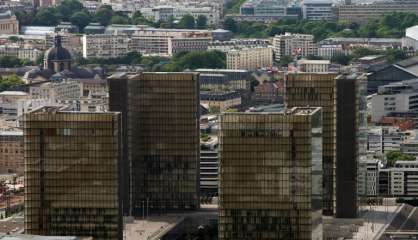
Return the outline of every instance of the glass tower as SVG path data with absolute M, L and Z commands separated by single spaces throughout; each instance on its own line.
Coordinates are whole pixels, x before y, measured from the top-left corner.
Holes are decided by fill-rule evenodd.
M 120 113 L 102 113 L 70 112 L 60 111 L 59 107 L 42 107 L 24 115 L 25 200 L 25 230 L 27 234 L 60 236 L 86 236 L 95 239 L 122 239 L 122 220 L 119 181 L 121 151 L 121 134 Z
M 130 180 L 123 180 L 129 183 L 130 194 L 125 196 L 124 203 L 130 205 L 129 210 L 125 214 L 130 212 L 138 216 L 144 216 L 150 213 L 163 213 L 167 211 L 194 209 L 199 208 L 199 153 L 200 149 L 199 128 L 199 75 L 195 73 L 143 73 L 133 76 L 115 76 L 110 78 L 110 111 L 122 111 L 124 122 L 124 143 L 126 154 L 124 161 L 124 171 Z
M 288 107 L 322 107 L 323 113 L 323 200 L 323 215 L 335 215 L 336 197 L 336 109 L 336 80 L 337 74 L 333 73 L 290 73 L 286 76 L 285 87 L 285 105 Z
M 305 239 L 322 240 L 322 114 L 320 108 L 293 108 L 282 113 L 224 113 L 220 119 L 220 151 L 219 216 L 219 240 L 266 240 L 289 239 Z

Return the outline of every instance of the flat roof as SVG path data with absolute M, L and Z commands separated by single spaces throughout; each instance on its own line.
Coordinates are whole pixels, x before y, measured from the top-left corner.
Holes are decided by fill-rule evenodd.
M 27 94 L 26 92 L 20 91 L 2 91 L 4 92 L 0 92 L 0 95 L 7 95 L 22 96 L 26 96 Z

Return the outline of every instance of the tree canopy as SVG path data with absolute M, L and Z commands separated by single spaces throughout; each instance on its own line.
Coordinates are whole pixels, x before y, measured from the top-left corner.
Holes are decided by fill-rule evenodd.
M 181 28 L 190 29 L 194 29 L 195 27 L 195 19 L 192 15 L 186 14 L 181 19 L 178 25 Z
M 184 52 L 177 54 L 171 58 L 171 62 L 167 64 L 163 67 L 165 71 L 171 71 L 169 72 L 178 71 L 182 71 L 186 69 L 207 68 L 225 68 L 226 64 L 225 59 L 226 59 L 225 54 L 219 51 L 208 51 L 204 52 Z
M 10 87 L 23 84 L 24 83 L 18 76 L 14 75 L 9 75 L 7 76 L 1 76 L 0 79 L 0 91 L 5 91 L 9 89 Z
M 415 160 L 415 157 L 407 154 L 405 154 L 399 151 L 391 151 L 387 153 L 386 152 L 387 166 L 388 167 L 393 167 L 398 160 L 409 161 Z

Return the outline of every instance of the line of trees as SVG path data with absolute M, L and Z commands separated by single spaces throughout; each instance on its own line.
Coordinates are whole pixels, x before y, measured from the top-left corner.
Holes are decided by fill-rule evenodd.
M 269 23 L 247 22 L 237 22 L 233 19 L 229 17 L 225 19 L 223 27 L 235 33 L 236 35 L 244 37 L 266 37 L 273 36 L 277 34 L 284 34 L 285 32 L 310 34 L 314 35 L 316 41 L 319 41 L 329 37 L 365 37 L 369 38 L 378 37 L 392 37 L 399 38 L 403 36 L 406 28 L 418 24 L 418 16 L 413 13 L 407 13 L 395 12 L 382 16 L 381 18 L 369 20 L 367 24 L 362 26 L 355 23 L 341 22 L 295 20 L 280 20 Z
M 190 15 L 186 15 L 177 23 L 173 18 L 168 20 L 167 22 L 159 22 L 155 23 L 146 19 L 139 10 L 130 17 L 123 13 L 114 11 L 111 6 L 103 5 L 97 10 L 95 14 L 90 13 L 78 0 L 64 0 L 61 4 L 54 7 L 42 7 L 35 12 L 17 11 L 15 13 L 21 25 L 55 26 L 63 21 L 70 22 L 82 31 L 90 22 L 97 22 L 104 26 L 111 24 L 126 24 L 149 25 L 157 27 L 180 28 L 194 29 L 193 28 L 203 29 L 207 27 L 207 18 L 203 15 L 198 16 L 196 19 Z

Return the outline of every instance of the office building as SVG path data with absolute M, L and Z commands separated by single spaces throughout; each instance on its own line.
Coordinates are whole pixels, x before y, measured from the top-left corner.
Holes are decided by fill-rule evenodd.
M 11 131 L 0 131 L 0 173 L 16 173 L 20 175 L 23 174 L 24 169 L 23 146 L 23 131 L 15 131 L 9 130 Z
M 195 73 L 142 73 L 138 75 L 128 76 L 123 74 L 110 77 L 109 82 L 110 111 L 122 111 L 124 128 L 123 135 L 124 156 L 123 163 L 123 185 L 127 192 L 124 197 L 124 214 L 141 215 L 145 213 L 162 213 L 173 210 L 189 210 L 199 208 L 199 151 L 200 147 L 199 138 L 199 76 Z
M 310 21 L 332 21 L 336 18 L 333 11 L 332 6 L 332 1 L 330 0 L 304 0 L 303 2 L 302 9 L 303 19 Z
M 371 103 L 371 118 L 372 122 L 378 122 L 384 117 L 389 115 L 394 112 L 418 112 L 418 79 L 404 81 L 391 83 L 387 85 L 379 86 L 378 89 L 378 94 L 372 96 Z
M 336 197 L 336 181 L 335 177 L 336 171 L 336 101 L 336 74 L 330 73 L 290 73 L 286 76 L 285 103 L 288 108 L 302 106 L 315 106 L 322 107 L 323 117 L 323 187 L 323 213 L 326 215 L 335 215 Z
M 285 56 L 290 56 L 295 57 L 306 58 L 311 55 L 317 55 L 317 47 L 314 41 L 314 36 L 305 34 L 298 34 L 286 33 L 282 35 L 278 35 L 274 36 L 273 41 L 273 47 L 276 61 L 280 61 L 281 58 Z
M 390 168 L 383 168 L 379 170 L 379 196 L 386 197 L 391 197 L 411 199 L 418 197 L 418 185 L 416 184 L 418 180 L 418 161 L 397 161 L 394 167 Z
M 271 67 L 273 63 L 273 50 L 269 47 L 256 47 L 252 48 L 245 48 L 232 50 L 226 53 L 226 61 L 227 69 L 244 69 L 254 71 L 258 69 L 267 67 Z
M 342 5 L 338 6 L 337 10 L 338 16 L 338 20 L 347 22 L 366 23 L 371 19 L 375 19 L 388 14 L 395 12 L 414 13 L 418 13 L 418 2 L 413 0 L 390 0 L 386 1 L 376 1 L 372 3 L 366 4 L 358 4 Z
M 357 182 L 359 158 L 359 149 L 360 99 L 359 81 L 364 76 L 353 74 L 351 75 L 341 75 L 337 77 L 336 81 L 337 99 L 336 104 L 337 108 L 336 119 L 336 178 L 336 218 L 356 218 L 358 213 L 358 203 L 359 199 L 357 193 Z
M 322 229 L 321 198 L 322 186 L 321 182 L 322 174 L 322 117 L 320 108 L 293 108 L 281 113 L 225 113 L 221 115 L 220 124 L 219 223 L 219 240 L 240 239 L 245 240 L 256 239 L 260 240 L 293 239 L 309 239 L 318 240 L 322 239 Z
M 318 47 L 317 54 L 318 56 L 326 59 L 330 59 L 334 56 L 339 55 L 345 55 L 346 53 L 346 51 L 341 44 L 319 44 Z
M 59 107 L 42 107 L 24 115 L 25 180 L 25 233 L 39 235 L 62 236 L 87 236 L 96 239 L 122 240 L 121 188 L 119 181 L 120 176 L 121 140 L 121 113 L 101 113 L 71 112 L 61 111 Z
M 378 183 L 379 171 L 381 163 L 377 159 L 366 157 L 368 156 L 362 156 L 364 157 L 360 158 L 359 164 L 358 185 L 358 192 L 359 196 L 366 197 L 376 197 L 378 193 Z

